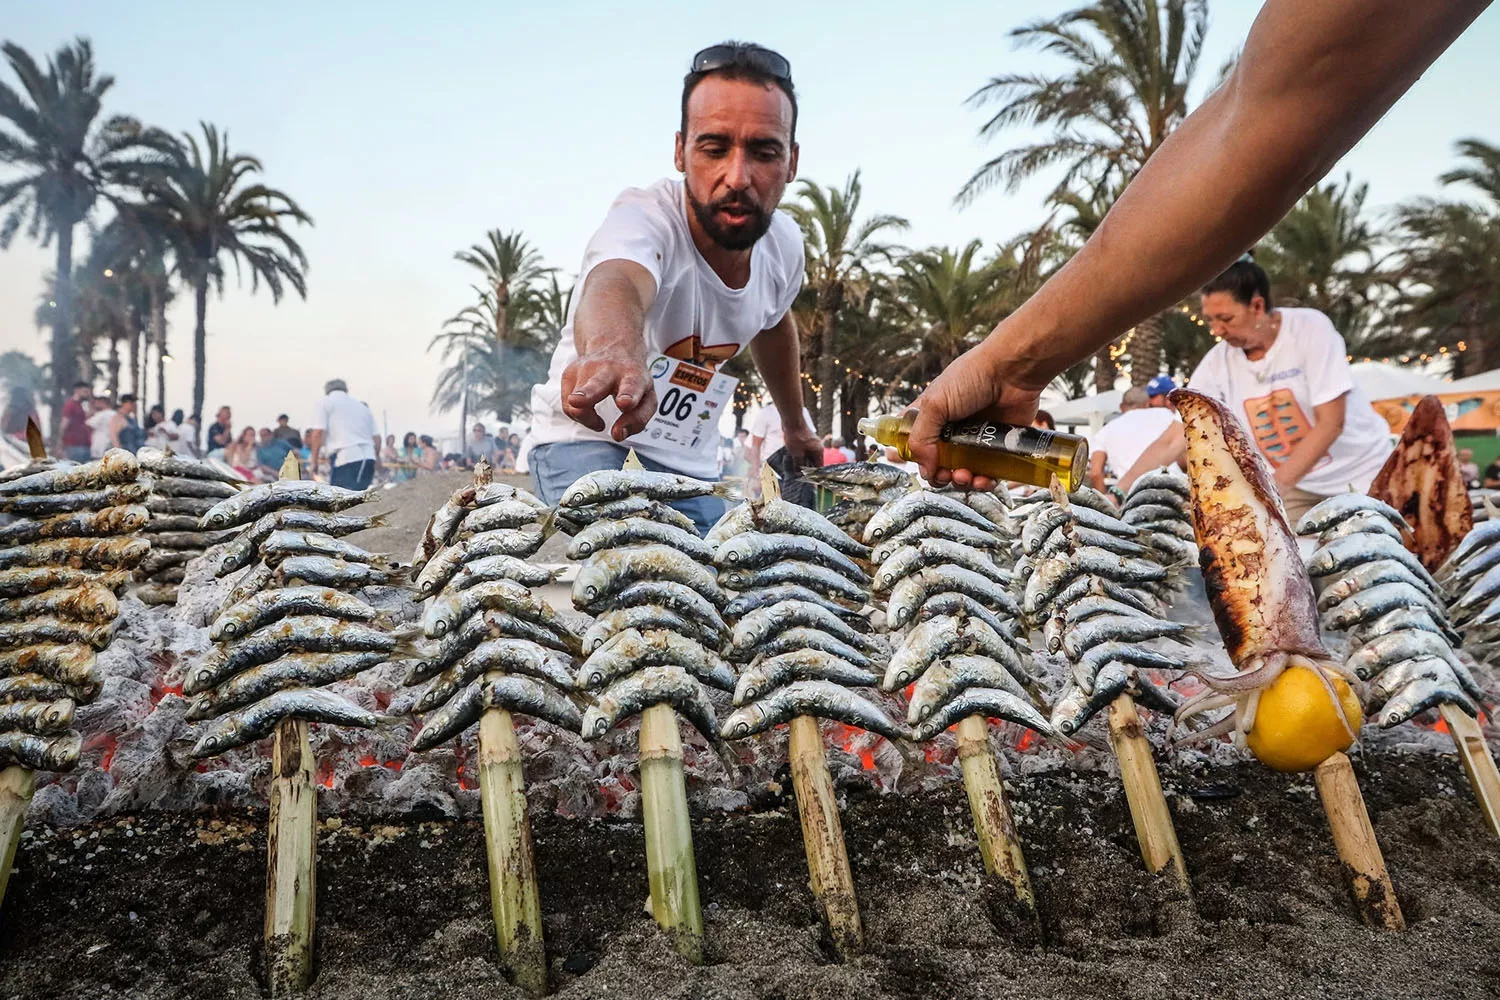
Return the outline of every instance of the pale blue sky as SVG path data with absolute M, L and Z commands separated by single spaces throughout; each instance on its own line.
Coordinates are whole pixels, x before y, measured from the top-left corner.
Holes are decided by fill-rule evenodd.
M 868 207 L 909 217 L 911 244 L 999 242 L 1041 219 L 1045 179 L 957 211 L 951 197 L 988 152 L 975 139 L 980 117 L 961 102 L 991 74 L 1021 67 L 1046 68 L 1046 58 L 1012 49 L 1008 29 L 1075 4 L 1042 2 L 688 3 L 323 3 L 189 4 L 148 0 L 22 4 L 11 0 L 0 33 L 40 57 L 79 33 L 92 38 L 100 67 L 118 78 L 108 108 L 179 132 L 204 119 L 228 129 L 234 148 L 261 156 L 267 182 L 295 196 L 318 224 L 299 233 L 311 259 L 308 300 L 282 303 L 232 287 L 209 307 L 207 411 L 229 402 L 237 423 L 267 424 L 282 409 L 303 425 L 325 378 L 343 375 L 393 431 L 447 432 L 457 419 L 426 410 L 437 361 L 423 350 L 443 319 L 467 303 L 469 274 L 451 255 L 493 227 L 522 229 L 555 265 L 571 274 L 587 238 L 618 190 L 669 174 L 681 76 L 694 50 L 727 37 L 749 38 L 776 48 L 791 60 L 802 103 L 802 176 L 831 184 L 862 167 Z M 1369 181 L 1374 206 L 1437 190 L 1434 177 L 1452 163 L 1452 142 L 1473 133 L 1500 142 L 1489 107 L 1500 80 L 1493 53 L 1500 47 L 1500 12 L 1489 11 L 1339 167 Z M 0 347 L 43 352 L 44 340 L 30 319 L 51 254 L 20 239 L 0 257 Z M 1214 1 L 1202 88 L 1241 42 L 1260 4 L 1251 0 Z M 189 404 L 192 306 L 184 295 L 171 313 L 169 406 Z

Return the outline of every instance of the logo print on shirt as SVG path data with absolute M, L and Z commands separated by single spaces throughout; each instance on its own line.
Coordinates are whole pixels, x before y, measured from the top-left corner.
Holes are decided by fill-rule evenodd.
M 1287 459 L 1297 444 L 1307 435 L 1312 426 L 1291 391 L 1285 388 L 1279 388 L 1264 396 L 1245 400 L 1244 406 L 1249 426 L 1260 450 L 1273 465 L 1278 465 Z
M 698 335 L 695 334 L 677 341 L 666 348 L 661 352 L 669 357 L 712 369 L 716 369 L 718 365 L 734 357 L 741 350 L 739 345 L 731 344 L 704 346 Z

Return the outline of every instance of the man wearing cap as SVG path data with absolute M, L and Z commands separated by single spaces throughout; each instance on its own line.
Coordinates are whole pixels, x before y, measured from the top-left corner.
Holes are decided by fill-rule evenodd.
M 1178 387 L 1170 375 L 1164 374 L 1159 374 L 1148 382 L 1145 389 L 1148 399 L 1148 407 L 1173 409 L 1167 396 Z
M 786 447 L 811 464 L 818 465 L 822 447 L 803 414 L 797 329 L 789 309 L 804 280 L 804 251 L 796 221 L 776 208 L 797 170 L 796 100 L 787 59 L 758 45 L 726 41 L 698 52 L 684 80 L 674 158 L 682 177 L 626 190 L 617 198 L 585 250 L 574 299 L 545 383 L 532 390 L 529 464 L 540 498 L 554 504 L 573 481 L 591 471 L 620 468 L 631 447 L 645 467 L 710 480 L 718 478 L 716 426 L 694 443 L 671 443 L 649 426 L 659 405 L 649 365 L 658 354 L 712 370 L 748 346 L 779 415 Z M 706 497 L 674 504 L 705 530 L 723 512 L 722 500 Z
M 1138 458 L 1176 419 L 1173 409 L 1154 406 L 1149 401 L 1152 388 L 1167 376 L 1158 376 L 1145 388 L 1133 387 L 1125 391 L 1120 402 L 1121 413 L 1092 436 L 1089 443 L 1090 463 L 1088 474 L 1089 484 L 1101 492 L 1105 489 L 1107 473 L 1110 479 L 1117 479 L 1130 470 Z
M 343 488 L 362 490 L 368 488 L 373 479 L 378 445 L 377 430 L 372 412 L 365 403 L 350 396 L 344 379 L 333 379 L 326 383 L 324 396 L 315 407 L 314 424 L 309 430 L 307 444 L 311 452 L 310 467 L 305 471 L 308 476 L 315 474 L 319 465 L 320 455 L 326 448 L 330 467 L 329 483 Z

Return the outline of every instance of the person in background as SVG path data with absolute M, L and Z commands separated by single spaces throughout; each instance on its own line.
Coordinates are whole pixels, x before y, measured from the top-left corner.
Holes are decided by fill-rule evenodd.
M 822 462 L 825 466 L 846 463 L 849 459 L 843 448 L 843 439 L 830 435 L 825 438 Z
M 760 497 L 760 470 L 763 463 L 784 446 L 784 422 L 775 406 L 763 406 L 751 422 L 749 444 L 747 452 L 746 495 L 751 498 Z M 803 424 L 809 428 L 814 426 L 810 412 L 804 406 L 802 413 Z M 816 461 L 822 462 L 822 449 L 819 445 L 816 455 Z M 813 458 L 804 452 L 804 458 Z
M 855 449 L 841 438 L 835 438 L 835 445 L 841 450 L 845 457 L 845 462 L 853 462 L 857 460 Z
M 82 462 L 88 461 L 91 456 L 91 442 L 92 436 L 88 423 L 88 413 L 86 405 L 92 393 L 89 383 L 80 381 L 74 384 L 71 394 L 64 402 L 62 412 L 61 441 L 64 457 L 71 461 Z
M 730 468 L 730 474 L 739 477 L 744 477 L 748 469 L 748 447 L 750 435 L 748 428 L 740 427 L 734 434 L 732 447 L 733 453 Z
M 1480 478 L 1480 470 L 1474 459 L 1472 449 L 1464 448 L 1458 450 L 1457 455 L 1461 472 L 1466 488 L 1472 489 L 1479 486 Z
M 393 444 L 394 436 L 390 437 L 392 454 L 386 465 L 391 471 L 391 482 L 405 482 L 414 478 L 421 461 L 421 448 L 416 433 L 408 431 L 403 437 L 401 446 L 397 448 Z
M 217 410 L 215 422 L 210 425 L 204 451 L 209 452 L 226 448 L 232 441 L 233 430 L 231 421 L 232 415 L 230 406 L 222 406 Z
M 246 426 L 241 431 L 239 437 L 231 441 L 224 450 L 223 461 L 231 466 L 248 480 L 257 481 L 262 478 L 258 473 L 257 440 L 256 429 L 252 426 Z
M 289 424 L 289 416 L 284 413 L 277 415 L 276 426 L 272 431 L 273 436 L 278 440 L 287 442 L 291 450 L 301 450 L 303 447 L 302 435 Z
M 1177 388 L 1175 381 L 1169 374 L 1159 374 L 1150 380 L 1145 387 L 1145 392 L 1148 398 L 1148 406 L 1155 408 L 1164 408 L 1173 409 L 1168 395 Z
M 86 422 L 91 432 L 90 457 L 98 459 L 112 446 L 112 428 L 117 412 L 107 397 L 95 396 L 91 402 L 93 412 Z
M 442 457 L 439 449 L 430 435 L 420 435 L 419 440 L 421 447 L 419 464 L 422 471 L 435 472 L 440 468 Z
M 1044 410 L 1037 410 L 1032 421 L 1032 426 L 1035 428 L 1055 431 L 1056 427 L 1055 420 L 1049 412 Z
M 521 463 L 523 438 L 519 433 L 511 432 L 506 439 L 504 451 L 500 458 L 501 468 L 507 471 L 516 472 L 521 469 Z
M 147 414 L 143 427 L 147 440 L 151 438 L 156 427 L 165 422 L 165 413 L 163 405 L 159 403 L 151 406 Z
M 183 454 L 188 450 L 183 442 L 185 433 L 189 429 L 183 427 L 183 410 L 175 409 L 170 419 L 162 419 L 150 427 L 147 434 L 147 445 L 160 450 L 171 449 L 174 453 Z M 154 411 L 161 407 L 152 407 Z
M 464 456 L 470 466 L 481 460 L 489 461 L 496 465 L 496 451 L 501 439 L 490 436 L 482 423 L 474 423 L 469 439 L 465 445 Z
M 1120 404 L 1121 413 L 1102 427 L 1089 441 L 1089 458 L 1088 481 L 1093 488 L 1102 492 L 1106 489 L 1106 476 L 1113 481 L 1131 470 L 1139 456 L 1177 419 L 1171 408 L 1153 407 L 1149 402 L 1149 388 L 1133 387 L 1123 393 Z
M 28 420 L 37 419 L 37 413 L 34 394 L 29 387 L 18 385 L 12 388 L 8 402 L 3 413 L 0 417 L 0 433 L 25 441 Z
M 316 473 L 321 455 L 326 448 L 330 468 L 329 483 L 349 489 L 365 490 L 373 482 L 379 438 L 372 412 L 365 403 L 350 396 L 344 379 L 331 379 L 325 385 L 325 394 L 315 407 L 315 423 L 308 435 L 308 444 L 311 450 L 311 472 Z
M 396 442 L 396 436 L 393 434 L 386 435 L 381 454 L 381 460 L 384 465 L 389 466 L 399 461 L 399 451 Z
M 285 458 L 293 449 L 290 442 L 282 438 L 275 437 L 274 431 L 269 428 L 260 428 L 256 454 L 258 464 L 273 473 L 278 473 Z
M 204 454 L 198 445 L 201 432 L 201 421 L 196 415 L 187 417 L 185 422 L 180 418 L 183 411 L 179 409 L 174 412 L 174 421 L 183 428 L 180 439 L 183 446 L 184 453 L 194 458 L 202 458 Z
M 1482 487 L 1486 489 L 1500 489 L 1500 458 L 1498 458 L 1485 467 L 1482 478 Z
M 1387 425 L 1353 381 L 1344 341 L 1325 314 L 1311 308 L 1273 308 L 1268 275 L 1246 255 L 1202 288 L 1201 311 L 1220 341 L 1203 357 L 1189 382 L 1189 388 L 1215 397 L 1236 415 L 1269 462 L 1290 524 L 1325 498 L 1350 490 L 1365 493 L 1391 451 Z M 1187 449 L 1183 426 L 1175 421 L 1146 449 L 1117 485 L 1126 493 L 1137 477 L 1155 468 L 1183 460 Z

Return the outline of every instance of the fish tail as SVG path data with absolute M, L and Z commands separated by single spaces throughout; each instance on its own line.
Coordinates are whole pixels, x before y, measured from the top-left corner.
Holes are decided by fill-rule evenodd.
M 389 654 L 390 659 L 420 659 L 423 654 L 416 641 L 420 635 L 420 630 L 414 629 L 401 634 L 396 645 Z
M 373 731 L 380 735 L 397 739 L 402 739 L 410 734 L 411 722 L 409 715 L 403 714 L 381 714 L 376 716 L 376 720 Z
M 559 514 L 559 508 L 555 506 L 548 508 L 546 512 L 540 520 L 539 525 L 544 538 L 548 538 L 555 534 L 558 529 L 557 521 Z
M 711 491 L 711 495 L 725 500 L 731 502 L 740 502 L 743 498 L 743 494 L 739 491 L 735 490 L 730 484 L 721 481 L 713 484 Z
M 390 523 L 389 519 L 396 511 L 384 511 L 370 516 L 368 528 L 372 529 L 374 528 L 389 527 Z

